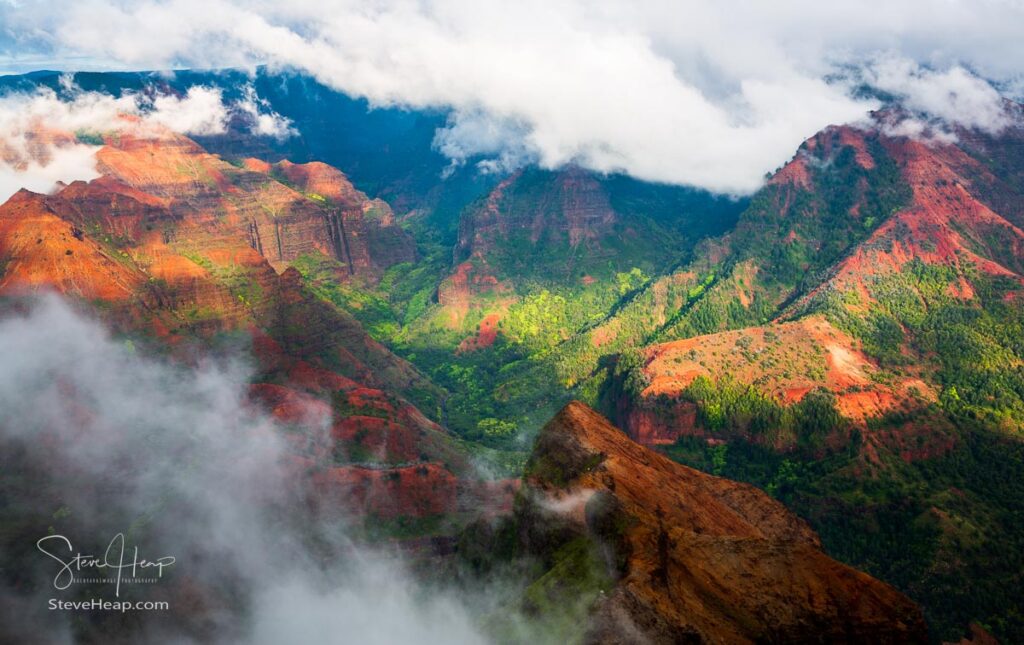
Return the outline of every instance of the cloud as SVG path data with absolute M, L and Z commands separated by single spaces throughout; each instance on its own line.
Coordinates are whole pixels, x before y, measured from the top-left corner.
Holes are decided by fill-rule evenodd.
M 595 494 L 595 490 L 585 488 L 572 493 L 561 495 L 552 495 L 534 494 L 530 501 L 536 504 L 546 511 L 562 515 L 577 515 L 582 517 L 587 503 Z
M 70 633 L 94 628 L 93 640 L 112 630 L 145 629 L 117 636 L 142 642 L 244 642 L 259 643 L 300 642 L 482 642 L 469 610 L 455 595 L 438 588 L 426 593 L 393 553 L 370 550 L 349 539 L 343 514 L 310 516 L 301 477 L 296 477 L 292 455 L 303 448 L 288 431 L 248 402 L 248 371 L 241 360 L 183 366 L 147 358 L 52 295 L 19 314 L 0 317 L 0 452 L 5 458 L 1 487 L 6 500 L 16 491 L 18 501 L 0 509 L 5 526 L 19 527 L 0 536 L 0 559 L 5 575 L 0 582 L 0 641 L 30 635 L 33 642 L 71 642 Z M 103 612 L 48 612 L 47 598 L 80 599 L 83 594 L 56 592 L 50 583 L 57 570 L 34 546 L 52 524 L 58 526 L 82 553 L 102 552 L 116 531 L 126 532 L 141 557 L 174 556 L 167 580 L 150 586 L 122 590 L 122 599 L 171 601 L 170 614 L 135 613 L 127 623 L 107 622 Z M 329 419 L 306 430 L 310 442 L 329 430 Z M 114 601 L 114 591 L 102 587 L 95 596 Z
M 862 79 L 869 86 L 893 96 L 908 115 L 889 127 L 891 133 L 918 137 L 928 127 L 944 140 L 952 140 L 954 135 L 950 127 L 955 126 L 979 130 L 994 135 L 1011 125 L 1011 115 L 1004 109 L 1002 96 L 993 86 L 961 66 L 956 66 L 940 71 L 923 68 L 906 59 L 890 57 L 875 61 L 864 67 Z
M 237 112 L 245 116 L 249 124 L 249 129 L 254 135 L 271 137 L 280 141 L 295 135 L 295 131 L 290 120 L 278 114 L 271 109 L 268 102 L 260 98 L 252 86 L 246 86 L 244 90 L 243 98 L 235 102 L 234 106 Z
M 30 160 L 15 167 L 0 160 L 0 204 L 19 190 L 24 188 L 35 192 L 48 193 L 60 182 L 67 183 L 77 180 L 90 180 L 99 176 L 96 166 L 95 153 L 97 147 L 86 145 L 74 145 L 63 147 L 55 147 L 50 151 L 46 163 Z
M 266 64 L 303 70 L 330 86 L 381 105 L 452 107 L 456 121 L 439 134 L 438 145 L 457 164 L 476 154 L 490 154 L 495 169 L 528 158 L 550 167 L 572 161 L 600 170 L 624 170 L 639 178 L 697 185 L 714 190 L 741 193 L 756 189 L 765 174 L 787 160 L 802 140 L 827 125 L 863 118 L 878 103 L 851 95 L 848 83 L 828 80 L 844 67 L 890 55 L 912 65 L 894 77 L 879 69 L 878 83 L 897 82 L 921 109 L 940 108 L 939 117 L 974 125 L 973 107 L 981 108 L 988 126 L 994 101 L 973 102 L 985 98 L 967 69 L 1010 86 L 1024 72 L 1024 4 L 1004 1 L 848 0 L 826 3 L 798 0 L 768 3 L 651 0 L 647 2 L 562 0 L 526 0 L 515 3 L 469 0 L 288 2 L 228 0 L 82 0 L 69 7 L 51 2 L 28 3 L 6 11 L 8 52 L 41 52 L 60 60 L 101 60 L 116 68 L 224 67 Z M 938 95 L 953 86 L 971 97 L 952 106 Z M 936 73 L 917 72 L 922 65 Z
M 392 645 L 396 643 L 441 643 L 453 645 L 476 645 L 486 642 L 473 625 L 465 608 L 450 596 L 443 595 L 427 603 L 415 596 L 420 590 L 404 576 L 397 577 L 394 564 L 382 564 L 379 560 L 361 567 L 357 577 L 349 584 L 325 593 L 311 593 L 310 587 L 300 579 L 275 586 L 260 596 L 250 642 L 259 645 L 273 645 L 290 642 L 302 643 L 325 642 L 356 642 L 368 645 Z M 328 634 L 335 635 L 333 639 L 324 637 Z
M 81 93 L 71 101 L 61 101 L 53 90 L 46 89 L 29 94 L 19 93 L 0 96 L 0 201 L 4 200 L 19 189 L 23 188 L 48 193 L 58 181 L 88 180 L 97 176 L 94 154 L 99 147 L 78 142 L 75 132 L 111 130 L 118 126 L 118 114 L 134 112 L 135 104 L 131 99 L 120 99 L 97 93 Z
M 476 164 L 483 173 L 506 172 L 537 161 L 537 152 L 528 143 L 530 128 L 527 124 L 507 119 L 497 119 L 482 110 L 459 110 L 450 115 L 446 127 L 437 130 L 432 146 L 450 159 L 454 168 L 465 164 L 469 158 L 484 156 L 488 158 Z
M 61 78 L 62 95 L 46 87 L 29 93 L 16 92 L 0 95 L 0 204 L 20 188 L 49 193 L 57 183 L 91 179 L 97 176 L 94 156 L 101 133 L 130 132 L 140 136 L 152 136 L 164 129 L 187 135 L 206 136 L 225 133 L 232 115 L 238 115 L 253 134 L 283 139 L 294 133 L 288 120 L 269 109 L 251 87 L 246 88 L 243 98 L 234 102 L 225 102 L 221 89 L 201 86 L 189 87 L 184 95 L 127 93 L 117 97 L 102 92 L 84 91 L 76 86 L 70 74 Z
M 144 123 L 160 125 L 180 134 L 206 136 L 225 133 L 227 128 L 228 111 L 223 101 L 222 93 L 219 89 L 198 86 L 194 86 L 188 89 L 184 97 L 167 94 L 153 97 L 151 110 L 144 111 L 140 101 L 137 111 L 144 113 Z

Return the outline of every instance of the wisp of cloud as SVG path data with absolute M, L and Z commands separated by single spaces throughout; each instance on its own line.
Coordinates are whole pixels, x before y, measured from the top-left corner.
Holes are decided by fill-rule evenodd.
M 468 609 L 454 595 L 432 588 L 428 594 L 405 570 L 400 558 L 386 550 L 372 550 L 350 539 L 343 508 L 329 515 L 308 513 L 307 493 L 293 459 L 302 442 L 284 440 L 288 431 L 251 404 L 247 396 L 248 371 L 243 360 L 184 366 L 147 357 L 53 295 L 0 319 L 0 450 L 4 532 L 0 540 L 0 638 L 32 642 L 111 642 L 112 634 L 129 633 L 134 642 L 349 642 L 372 643 L 414 642 L 483 643 Z M 129 615 L 48 611 L 48 598 L 76 599 L 91 594 L 114 600 L 110 586 L 73 586 L 64 593 L 52 588 L 56 564 L 36 549 L 35 541 L 58 530 L 84 553 L 101 554 L 114 534 L 121 532 L 142 557 L 174 556 L 165 578 L 152 585 L 124 585 L 120 599 L 170 601 L 168 612 Z
M 0 203 L 21 188 L 48 193 L 58 183 L 92 179 L 98 176 L 94 155 L 98 147 L 94 144 L 100 135 L 123 131 L 146 137 L 163 129 L 186 135 L 203 136 L 224 134 L 232 115 L 240 115 L 253 135 L 283 139 L 294 134 L 290 121 L 269 109 L 251 87 L 245 89 L 242 100 L 226 102 L 219 87 L 192 86 L 182 95 L 161 93 L 149 94 L 127 92 L 119 96 L 93 91 L 84 91 L 74 85 L 71 74 L 62 78 L 63 96 L 45 86 L 33 92 L 14 92 L 0 95 Z

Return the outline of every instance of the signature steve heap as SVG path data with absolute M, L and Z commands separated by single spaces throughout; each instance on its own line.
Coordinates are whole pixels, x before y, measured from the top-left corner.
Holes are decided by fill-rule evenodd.
M 64 590 L 79 579 L 78 575 L 86 571 L 102 572 L 105 580 L 115 583 L 115 593 L 119 597 L 122 580 L 136 581 L 142 578 L 142 574 L 156 573 L 156 578 L 161 578 L 165 569 L 177 560 L 172 556 L 163 556 L 156 559 L 140 558 L 138 546 L 127 549 L 124 533 L 118 533 L 113 537 L 102 557 L 76 552 L 70 539 L 62 535 L 50 535 L 37 540 L 37 547 L 42 553 L 58 562 L 61 566 L 53 581 L 55 589 Z M 114 572 L 113 577 L 107 572 Z

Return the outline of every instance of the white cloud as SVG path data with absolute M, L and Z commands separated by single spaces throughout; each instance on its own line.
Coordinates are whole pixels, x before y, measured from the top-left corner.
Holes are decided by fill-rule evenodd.
M 429 599 L 417 598 L 418 586 L 403 575 L 398 577 L 394 564 L 377 561 L 363 566 L 352 583 L 325 593 L 313 593 L 308 583 L 300 578 L 278 583 L 262 594 L 256 607 L 253 629 L 247 641 L 259 645 L 275 645 L 291 642 L 300 643 L 331 642 L 330 634 L 337 643 L 350 642 L 368 645 L 392 645 L 398 643 L 410 643 L 460 645 L 483 645 L 490 641 L 482 636 L 469 619 L 466 608 L 443 594 Z
M 481 110 L 461 110 L 452 113 L 446 126 L 437 130 L 433 143 L 434 147 L 452 161 L 452 167 L 462 166 L 470 157 L 485 156 L 489 158 L 477 163 L 481 172 L 506 172 L 537 160 L 537 153 L 528 143 L 530 128 L 526 124 L 506 119 L 498 119 Z
M 212 135 L 225 133 L 227 127 L 228 111 L 223 101 L 222 93 L 219 89 L 196 86 L 188 89 L 184 98 L 168 94 L 156 96 L 152 101 L 152 110 L 143 113 L 147 123 L 160 125 L 178 133 L 194 135 Z
M 103 59 L 120 68 L 223 67 L 265 63 L 304 70 L 330 86 L 381 104 L 453 107 L 459 116 L 438 141 L 457 163 L 468 155 L 495 149 L 494 134 L 507 135 L 495 159 L 498 166 L 527 155 L 550 167 L 572 160 L 600 170 L 624 169 L 641 178 L 693 184 L 721 191 L 747 192 L 757 187 L 763 175 L 789 158 L 801 140 L 829 124 L 860 119 L 877 104 L 850 96 L 848 85 L 823 80 L 847 65 L 876 60 L 881 53 L 913 63 L 902 84 L 908 100 L 921 99 L 920 106 L 943 108 L 942 118 L 959 120 L 978 108 L 988 115 L 992 109 L 965 68 L 1009 84 L 1024 72 L 1024 4 L 1000 0 L 841 0 L 825 3 L 808 0 L 754 3 L 737 0 L 653 0 L 639 3 L 622 0 L 525 0 L 514 3 L 479 0 L 386 0 L 370 3 L 355 0 L 272 2 L 264 0 L 81 0 L 70 7 L 40 1 L 6 12 L 19 51 L 45 50 L 57 59 L 73 56 Z M 952 86 L 969 98 L 951 106 L 936 95 Z M 483 137 L 477 146 L 466 136 L 472 129 Z M 918 75 L 918 64 L 938 71 Z M 461 122 L 472 114 L 473 129 Z
M 74 136 L 76 132 L 112 130 L 118 123 L 118 114 L 129 113 L 134 107 L 133 101 L 95 93 L 81 93 L 72 101 L 61 101 L 52 90 L 45 90 L 30 94 L 11 94 L 0 97 L 0 201 L 4 201 L 21 187 L 40 192 L 49 192 L 58 181 L 88 180 L 97 176 L 94 156 L 97 146 L 78 143 Z
M 75 136 L 83 133 L 91 140 L 104 133 L 129 132 L 142 136 L 154 135 L 163 129 L 187 135 L 201 136 L 225 133 L 231 114 L 241 114 L 253 134 L 283 139 L 293 134 L 289 121 L 268 109 L 251 88 L 246 88 L 244 99 L 226 104 L 220 89 L 200 86 L 190 87 L 184 95 L 158 94 L 154 96 L 130 93 L 117 97 L 105 93 L 83 91 L 76 87 L 70 74 L 61 78 L 62 91 L 70 98 L 65 100 L 46 87 L 31 93 L 11 93 L 0 96 L 0 204 L 20 188 L 49 193 L 59 181 L 89 180 L 97 176 L 94 154 L 98 147 Z
M 1001 95 L 994 87 L 961 66 L 955 66 L 943 71 L 938 71 L 922 68 L 908 59 L 882 58 L 864 68 L 864 81 L 873 87 L 895 96 L 910 116 L 896 125 L 908 136 L 918 136 L 929 120 L 937 130 L 946 130 L 945 125 L 955 125 L 995 134 L 1010 125 L 1011 118 L 1003 107 Z
M 50 152 L 48 161 L 41 163 L 33 159 L 16 168 L 0 160 L 0 204 L 20 189 L 27 189 L 35 192 L 46 193 L 50 192 L 58 182 L 69 183 L 76 180 L 90 180 L 99 176 L 96 169 L 95 156 L 96 147 L 87 145 L 74 145 L 63 147 L 56 147 Z
M 274 112 L 266 101 L 260 98 L 252 86 L 247 86 L 244 91 L 244 97 L 233 104 L 237 111 L 245 116 L 250 125 L 250 130 L 253 134 L 272 137 L 278 140 L 282 140 L 295 135 L 295 131 L 290 120 Z

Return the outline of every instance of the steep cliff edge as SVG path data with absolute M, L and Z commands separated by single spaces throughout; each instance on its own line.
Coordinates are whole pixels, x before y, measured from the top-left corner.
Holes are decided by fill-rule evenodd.
M 594 547 L 595 563 L 609 584 L 603 585 L 592 606 L 594 621 L 586 639 L 593 642 L 622 642 L 643 636 L 653 642 L 926 642 L 927 634 L 920 608 L 886 584 L 831 559 L 821 551 L 818 537 L 805 523 L 758 489 L 689 469 L 635 443 L 586 405 L 573 401 L 542 429 L 529 464 L 517 517 L 525 541 L 549 550 L 585 537 Z M 557 593 L 557 584 L 545 588 L 546 593 Z
M 192 140 L 170 132 L 160 131 L 143 135 L 122 134 L 108 137 L 96 156 L 104 188 L 120 185 L 118 192 L 132 196 L 149 195 L 146 206 L 162 206 L 187 224 L 183 238 L 193 240 L 200 251 L 209 238 L 220 236 L 240 237 L 280 271 L 304 254 L 321 254 L 335 259 L 347 269 L 337 277 L 375 282 L 390 265 L 416 260 L 415 244 L 410 235 L 395 223 L 390 206 L 357 190 L 340 170 L 323 163 L 295 164 L 285 161 L 273 165 L 251 158 L 235 165 L 207 152 Z

